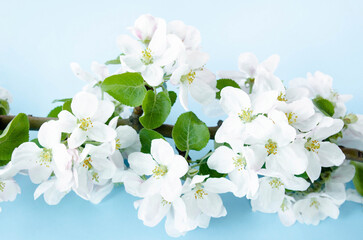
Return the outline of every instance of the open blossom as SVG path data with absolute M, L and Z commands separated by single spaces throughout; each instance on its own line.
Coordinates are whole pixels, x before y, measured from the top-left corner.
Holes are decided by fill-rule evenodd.
M 221 197 L 219 195 L 220 193 L 233 192 L 235 187 L 232 182 L 225 178 L 208 178 L 208 175 L 195 175 L 192 179 L 188 178 L 185 182 L 183 188 L 183 194 L 182 198 L 184 202 L 185 202 L 188 220 L 188 225 L 189 230 L 196 228 L 197 226 L 206 227 L 208 226 L 210 217 L 216 218 L 225 216 L 227 213 L 222 201 Z
M 142 42 L 147 43 L 151 40 L 158 26 L 158 22 L 159 23 L 163 21 L 149 14 L 145 14 L 143 15 L 142 15 L 136 19 L 134 25 L 131 27 L 129 29 L 135 37 L 142 41 Z
M 6 176 L 11 177 L 18 173 L 19 171 L 23 170 L 27 170 L 30 178 L 33 183 L 38 184 L 48 179 L 53 171 L 53 161 L 54 155 L 53 151 L 60 143 L 60 133 L 57 128 L 58 126 L 55 121 L 51 121 L 43 124 L 39 130 L 38 137 L 39 144 L 44 147 L 42 148 L 38 147 L 35 143 L 31 142 L 27 142 L 22 144 L 17 148 L 13 152 L 11 160 L 5 168 L 0 171 L 0 176 Z
M 228 174 L 229 178 L 236 186 L 235 190 L 233 191 L 234 195 L 238 197 L 242 197 L 246 195 L 250 199 L 254 197 L 257 192 L 259 186 L 259 182 L 258 178 L 257 171 L 260 170 L 264 162 L 257 158 L 256 157 L 254 152 L 248 147 L 242 147 L 239 149 L 231 149 L 225 146 L 219 146 L 215 151 L 209 158 L 207 163 L 210 168 L 222 173 Z
M 114 104 L 108 101 L 104 100 L 99 101 L 95 95 L 84 92 L 80 92 L 74 96 L 71 105 L 71 107 L 73 114 L 65 110 L 61 111 L 58 116 L 59 118 L 58 124 L 61 131 L 71 134 L 67 141 L 70 148 L 76 148 L 83 144 L 88 139 L 100 142 L 105 142 L 112 141 L 116 136 L 115 130 L 105 124 L 105 123 L 111 116 L 114 111 Z
M 251 203 L 253 211 L 259 211 L 267 213 L 274 213 L 280 211 L 281 205 L 285 204 L 284 203 L 285 195 L 285 189 L 297 191 L 302 191 L 306 190 L 309 186 L 308 182 L 302 178 L 286 173 L 284 173 L 262 169 L 259 173 L 266 176 L 259 179 L 260 183 L 258 192 L 256 197 L 251 200 Z
M 187 51 L 192 50 L 198 50 L 200 49 L 201 37 L 199 30 L 192 26 L 189 26 L 185 24 L 181 21 L 176 20 L 168 23 L 167 28 L 167 32 L 170 34 L 174 34 L 178 36 L 182 41 Z
M 343 125 L 343 121 L 339 119 L 335 119 L 328 117 L 323 117 L 317 126 L 310 132 L 304 136 L 301 140 L 304 145 L 304 150 L 308 160 L 308 165 L 306 171 L 310 179 L 314 182 L 320 175 L 321 171 L 321 167 L 325 167 L 338 166 L 342 164 L 345 158 L 345 156 L 341 150 L 337 145 L 324 140 L 333 135 L 337 133 L 342 129 Z
M 138 208 L 138 218 L 143 221 L 144 224 L 151 227 L 156 226 L 166 215 L 165 228 L 169 236 L 178 237 L 185 234 L 187 227 L 187 220 L 186 209 L 185 205 L 183 201 L 179 196 L 174 199 L 170 201 L 165 200 L 160 194 L 152 194 L 154 195 L 147 196 L 143 199 L 135 201 L 134 205 L 137 210 Z
M 271 91 L 257 96 L 251 100 L 248 94 L 240 89 L 229 87 L 224 87 L 221 92 L 221 99 L 220 103 L 225 113 L 229 114 L 228 117 L 223 123 L 216 133 L 215 140 L 220 143 L 228 142 L 232 145 L 236 145 L 236 147 L 243 145 L 247 136 L 252 133 L 255 135 L 263 136 L 265 134 L 265 130 L 261 126 L 265 125 L 269 120 L 260 113 L 268 113 L 274 106 L 277 100 L 277 92 Z
M 216 90 L 216 80 L 215 75 L 204 67 L 209 57 L 206 53 L 195 51 L 191 51 L 186 53 L 185 59 L 181 62 L 172 74 L 170 78 L 171 83 L 175 85 L 179 85 L 180 90 L 179 94 L 179 98 L 181 103 L 185 110 L 188 110 L 188 91 L 191 95 L 195 100 L 203 105 L 206 105 L 210 103 L 215 99 Z
M 152 38 L 146 46 L 142 46 L 139 42 L 126 35 L 121 35 L 118 39 L 118 44 L 123 54 L 120 57 L 121 62 L 126 71 L 135 72 L 140 72 L 145 81 L 151 86 L 158 86 L 163 82 L 164 72 L 163 67 L 171 63 L 176 60 L 183 46 L 179 38 L 175 35 L 166 33 L 166 24 L 164 20 L 158 19 L 158 25 Z
M 20 187 L 19 186 L 14 179 L 10 178 L 8 178 L 4 179 L 0 177 L 0 203 L 6 201 L 14 201 L 17 195 L 21 193 Z M 1 213 L 1 209 L 0 207 L 0 211 Z
M 345 125 L 345 126 L 342 131 L 343 137 L 338 139 L 338 145 L 350 148 L 354 148 L 363 151 L 363 115 L 357 114 L 348 114 L 343 118 Z
M 149 196 L 158 193 L 167 201 L 172 201 L 181 194 L 182 187 L 180 178 L 185 175 L 188 170 L 188 165 L 185 159 L 181 156 L 175 154 L 171 146 L 164 139 L 154 139 L 151 144 L 151 154 L 145 154 L 140 152 L 136 152 L 129 155 L 130 168 L 141 176 L 144 175 L 150 176 L 140 187 L 140 193 L 144 196 Z

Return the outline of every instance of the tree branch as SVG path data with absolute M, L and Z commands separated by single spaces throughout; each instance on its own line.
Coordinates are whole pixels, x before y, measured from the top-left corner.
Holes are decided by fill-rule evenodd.
M 141 116 L 143 112 L 141 107 L 136 107 L 133 112 L 129 119 L 119 119 L 117 126 L 124 125 L 128 125 L 132 127 L 139 132 L 143 128 L 139 121 L 139 117 Z M 359 150 L 355 149 L 347 148 L 339 146 L 345 155 L 347 159 L 360 162 L 363 162 L 363 152 Z M 30 130 L 39 130 L 40 126 L 45 122 L 52 120 L 57 120 L 57 118 L 35 117 L 28 115 L 29 122 L 30 126 Z M 163 136 L 171 138 L 172 134 L 173 125 L 165 124 L 154 130 L 156 131 L 163 135 Z M 6 127 L 15 116 L 9 115 L 0 115 L 0 130 L 4 130 Z M 222 121 L 218 121 L 218 126 L 209 127 L 210 135 L 211 139 L 214 139 L 216 132 L 221 125 Z

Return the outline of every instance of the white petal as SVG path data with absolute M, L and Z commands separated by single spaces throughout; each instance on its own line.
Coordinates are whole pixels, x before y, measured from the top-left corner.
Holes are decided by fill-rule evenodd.
M 171 202 L 181 195 L 182 186 L 181 182 L 179 178 L 171 177 L 167 176 L 164 180 L 162 185 L 160 193 L 165 200 Z
M 72 114 L 68 111 L 64 110 L 58 114 L 59 121 L 58 122 L 59 130 L 62 132 L 71 133 L 76 127 L 77 129 L 77 118 Z
M 152 175 L 153 172 L 152 172 L 155 167 L 157 166 L 155 162 L 150 154 L 140 153 L 141 152 L 136 152 L 129 155 L 128 161 L 130 165 L 130 168 L 140 175 Z
M 117 44 L 121 51 L 121 53 L 124 53 L 125 55 L 134 54 L 138 54 L 142 52 L 142 50 L 141 46 L 138 41 L 135 40 L 130 37 L 131 36 L 126 35 L 122 35 L 117 38 Z
M 255 74 L 257 69 L 258 64 L 258 60 L 256 56 L 252 53 L 242 53 L 239 57 L 238 62 L 239 70 L 244 73 L 245 73 L 250 77 L 254 77 Z
M 115 105 L 112 102 L 104 100 L 100 100 L 102 101 L 99 101 L 97 110 L 93 117 L 92 116 L 92 121 L 97 121 L 103 123 L 104 123 L 110 118 L 113 113 L 115 109 Z
M 204 184 L 203 185 L 205 190 L 209 192 L 216 193 L 220 193 L 233 192 L 235 189 L 235 185 L 229 180 L 225 178 L 208 178 Z
M 129 147 L 137 142 L 138 138 L 138 134 L 137 134 L 136 130 L 129 126 L 120 126 L 116 128 L 117 136 L 118 140 L 119 138 L 119 143 L 122 149 L 124 149 Z
M 189 167 L 187 161 L 182 156 L 178 155 L 173 155 L 175 156 L 170 158 L 172 158 L 172 161 L 167 165 L 168 171 L 168 173 L 167 174 L 177 178 L 180 178 L 184 176 L 187 172 Z
M 91 139 L 100 142 L 108 142 L 115 139 L 116 137 L 116 131 L 112 128 L 111 127 L 99 122 L 94 122 L 92 127 L 87 131 L 87 136 Z
M 150 65 L 148 65 L 144 71 L 143 70 L 142 75 L 145 81 L 152 87 L 160 85 L 163 81 L 163 77 L 164 73 L 161 67 L 154 64 Z
M 209 193 L 208 191 L 208 195 L 204 195 L 203 198 L 198 198 L 197 201 L 199 207 L 203 213 L 209 216 L 217 218 L 224 216 L 220 213 L 223 213 L 222 209 L 224 209 L 223 203 L 221 198 L 218 194 L 214 193 Z
M 96 113 L 98 106 L 98 101 L 96 96 L 92 94 L 85 92 L 78 92 L 73 98 L 71 105 L 72 111 L 75 116 L 79 119 L 87 118 L 89 117 L 91 118 Z
M 59 130 L 58 125 L 56 121 L 50 121 L 43 124 L 42 125 L 39 130 L 38 135 L 38 140 L 40 144 L 41 145 L 46 148 L 51 148 L 57 144 L 61 143 L 60 142 L 61 137 L 61 133 Z
M 306 172 L 312 182 L 319 178 L 321 171 L 321 166 L 320 161 L 316 153 L 312 152 L 308 152 L 307 154 L 308 158 L 308 166 L 306 170 Z
M 228 173 L 232 172 L 235 168 L 234 164 L 233 163 L 233 158 L 237 156 L 236 155 L 233 150 L 225 146 L 219 146 L 215 151 L 209 158 L 207 162 L 209 168 L 213 169 L 219 172 L 220 173 Z
M 87 137 L 87 133 L 83 130 L 79 128 L 75 128 L 71 135 L 68 139 L 68 145 L 70 149 L 79 147 L 81 145 L 86 141 Z
M 222 89 L 221 94 L 221 98 L 220 103 L 223 109 L 228 115 L 240 113 L 242 110 L 246 110 L 250 108 L 251 106 L 250 98 L 249 97 L 243 90 L 231 87 L 226 87 Z
M 320 142 L 320 147 L 318 150 L 318 155 L 320 159 L 321 165 L 324 167 L 338 166 L 342 164 L 345 158 L 345 155 L 337 145 L 329 142 Z
M 160 164 L 164 165 L 168 165 L 172 160 L 174 155 L 175 155 L 173 148 L 171 147 L 169 143 L 162 139 L 153 139 L 151 143 L 151 154 L 154 159 Z
M 48 166 L 48 167 L 44 165 L 38 165 L 29 169 L 29 176 L 31 180 L 34 184 L 38 184 L 48 179 L 50 176 L 52 172 L 52 168 Z
M 113 187 L 113 183 L 111 182 L 103 186 L 96 186 L 91 193 L 90 197 L 90 201 L 94 204 L 98 204 L 99 203 L 112 191 Z

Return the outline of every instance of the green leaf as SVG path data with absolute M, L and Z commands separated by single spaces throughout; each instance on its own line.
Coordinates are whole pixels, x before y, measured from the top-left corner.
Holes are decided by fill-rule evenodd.
M 125 105 L 133 107 L 140 106 L 143 101 L 147 91 L 144 85 L 144 80 L 139 73 L 132 73 L 128 72 L 122 74 L 110 76 L 104 80 L 101 86 L 102 90 L 109 94 L 121 103 Z
M 177 94 L 173 91 L 169 91 L 168 94 L 169 94 L 169 98 L 171 102 L 171 106 L 173 106 L 175 103 L 177 98 Z
M 52 103 L 63 102 L 63 103 L 68 101 L 73 99 L 71 98 L 66 98 L 62 99 L 56 99 L 52 101 Z
M 172 131 L 172 136 L 178 149 L 182 151 L 193 150 L 200 150 L 204 148 L 207 144 L 209 140 L 210 136 L 209 130 L 205 123 L 198 119 L 198 117 L 192 112 L 187 112 L 180 115 L 177 120 L 175 125 Z
M 361 162 L 352 162 L 354 161 L 350 162 L 354 165 L 356 170 L 355 175 L 353 179 L 353 184 L 354 182 L 355 187 L 359 194 L 363 196 L 363 163 Z
M 154 129 L 162 125 L 168 116 L 170 112 L 171 108 L 171 104 L 170 100 L 168 96 L 165 92 L 159 92 L 156 96 L 155 93 L 151 90 L 149 90 L 146 95 L 143 101 L 142 106 L 144 113 L 139 119 L 140 122 L 145 128 L 150 129 Z
M 121 54 L 119 55 L 114 59 L 110 60 L 109 60 L 104 63 L 107 65 L 114 65 L 121 64 L 120 57 L 121 56 L 125 54 Z
M 333 117 L 335 111 L 334 110 L 334 104 L 330 101 L 321 97 L 316 97 L 316 98 L 312 100 L 314 104 L 321 112 L 327 116 Z
M 71 98 L 70 100 L 68 100 L 65 102 L 64 103 L 62 107 L 62 110 L 65 110 L 70 112 L 71 114 L 72 112 L 71 106 L 72 100 Z
M 63 107 L 62 106 L 59 106 L 55 107 L 55 108 L 51 110 L 47 116 L 48 117 L 50 117 L 57 118 L 59 113 L 63 110 Z
M 146 153 L 150 153 L 151 143 L 153 139 L 165 139 L 161 134 L 153 130 L 151 130 L 143 128 L 143 129 L 140 130 L 139 135 L 140 140 L 142 145 L 141 150 L 141 152 Z
M 24 113 L 20 113 L 9 123 L 3 132 L 0 136 L 0 165 L 2 166 L 6 164 L 10 161 L 13 150 L 21 144 L 25 142 L 29 141 L 29 124 L 28 117 Z
M 219 99 L 221 98 L 220 94 L 222 89 L 225 87 L 230 86 L 236 88 L 240 88 L 240 87 L 234 80 L 230 79 L 219 79 L 218 81 L 217 79 L 217 84 L 216 86 L 219 91 L 216 94 L 216 98 Z

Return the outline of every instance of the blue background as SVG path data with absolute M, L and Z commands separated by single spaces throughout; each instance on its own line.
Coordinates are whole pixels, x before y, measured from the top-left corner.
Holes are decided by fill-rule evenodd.
M 334 87 L 337 91 L 354 95 L 354 99 L 347 104 L 350 112 L 363 113 L 363 46 L 363 1 L 210 1 L 115 1 L 76 1 L 72 0 L 54 1 L 10 1 L 0 0 L 0 86 L 7 88 L 13 95 L 12 114 L 23 112 L 37 116 L 45 116 L 54 106 L 50 103 L 53 99 L 71 97 L 85 84 L 73 75 L 69 67 L 69 62 L 77 62 L 88 71 L 93 60 L 101 62 L 115 58 L 119 53 L 116 44 L 116 37 L 127 32 L 126 27 L 131 26 L 139 15 L 148 13 L 170 20 L 178 19 L 201 30 L 203 49 L 212 56 L 207 66 L 213 71 L 224 70 L 237 70 L 237 59 L 240 52 L 253 51 L 261 61 L 276 52 L 282 58 L 276 74 L 286 82 L 296 77 L 305 77 L 307 72 L 321 71 L 334 77 Z M 125 193 L 122 187 L 116 188 L 100 205 L 94 205 L 79 198 L 73 193 L 66 196 L 58 206 L 47 206 L 43 199 L 33 200 L 34 185 L 24 175 L 17 178 L 23 193 L 13 202 L 0 204 L 3 210 L 0 214 L 0 239 L 168 239 L 162 223 L 154 228 L 145 227 L 137 217 L 137 212 L 132 208 L 135 198 Z M 246 199 L 238 199 L 226 193 L 223 197 L 228 213 L 226 217 L 212 220 L 209 229 L 200 229 L 190 232 L 182 239 L 218 239 L 223 238 L 238 239 L 361 239 L 363 209 L 361 205 L 349 202 L 342 205 L 339 220 L 328 219 L 316 227 L 297 224 L 289 228 L 282 226 L 276 214 L 252 213 L 249 203 Z M 199 106 L 192 103 L 191 109 L 210 125 L 214 125 L 218 119 L 211 119 L 204 116 Z M 182 108 L 178 103 L 167 121 L 173 124 Z M 198 157 L 202 153 L 191 153 Z

